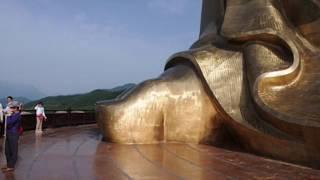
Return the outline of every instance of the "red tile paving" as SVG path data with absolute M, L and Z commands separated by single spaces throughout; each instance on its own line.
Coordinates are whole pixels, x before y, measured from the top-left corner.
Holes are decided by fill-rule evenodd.
M 320 179 L 320 170 L 313 169 L 268 159 L 249 154 L 222 149 L 211 146 L 173 143 L 146 145 L 124 145 L 102 142 L 100 134 L 94 125 L 47 130 L 42 136 L 35 136 L 33 132 L 27 132 L 20 138 L 19 155 L 18 163 L 14 173 L 0 174 L 0 179 L 35 180 L 49 180 L 53 179 L 62 180 L 115 179 L 225 179 Z M 0 158 L 2 165 L 5 161 L 3 154 Z

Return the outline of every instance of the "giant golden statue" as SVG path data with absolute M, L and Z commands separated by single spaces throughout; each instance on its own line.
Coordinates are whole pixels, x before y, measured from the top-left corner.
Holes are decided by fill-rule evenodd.
M 96 107 L 98 125 L 107 140 L 120 143 L 147 143 L 170 142 L 205 143 L 220 145 L 227 143 L 237 143 L 246 150 L 259 154 L 298 163 L 320 166 L 320 0 L 203 0 L 203 4 L 200 35 L 198 39 L 188 51 L 178 53 L 169 58 L 164 73 L 155 79 L 145 81 L 126 94 L 111 102 L 99 102 Z

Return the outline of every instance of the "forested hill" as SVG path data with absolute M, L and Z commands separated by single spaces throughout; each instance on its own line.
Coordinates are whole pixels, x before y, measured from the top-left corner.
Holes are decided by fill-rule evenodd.
M 97 101 L 112 99 L 116 98 L 119 95 L 125 91 L 134 87 L 136 85 L 132 84 L 129 84 L 122 86 L 111 89 L 104 90 L 102 89 L 95 90 L 88 93 L 82 94 L 71 95 L 55 96 L 51 96 L 47 97 L 34 101 L 28 103 L 24 105 L 24 109 L 28 110 L 32 110 L 35 105 L 40 101 L 43 102 L 46 110 L 93 110 L 94 106 Z

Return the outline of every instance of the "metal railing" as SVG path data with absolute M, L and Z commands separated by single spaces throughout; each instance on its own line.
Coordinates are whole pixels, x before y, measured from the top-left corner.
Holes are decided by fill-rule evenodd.
M 46 115 L 48 119 L 43 123 L 43 128 L 54 128 L 68 126 L 72 126 L 88 124 L 92 124 L 96 123 L 95 116 L 95 112 L 93 111 L 78 111 L 80 110 L 74 111 L 57 111 L 49 110 L 51 111 L 46 111 Z M 22 116 L 22 126 L 26 131 L 30 130 L 34 130 L 36 125 L 36 116 L 34 111 L 23 111 Z M 4 129 L 2 123 L 1 126 L 1 134 L 3 134 Z

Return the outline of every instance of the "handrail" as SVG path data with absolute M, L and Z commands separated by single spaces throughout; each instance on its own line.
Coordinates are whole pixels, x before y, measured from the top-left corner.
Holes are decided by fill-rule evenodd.
M 96 123 L 95 114 L 95 112 L 93 111 L 81 113 L 74 113 L 71 111 L 64 113 L 54 113 L 46 112 L 46 114 L 48 118 L 48 120 L 43 123 L 43 128 L 55 128 L 69 126 L 75 126 L 79 125 L 92 124 Z M 23 114 L 22 117 L 22 127 L 26 130 L 34 130 L 36 125 L 36 118 L 35 113 L 30 113 L 32 114 Z M 3 134 L 3 128 L 2 124 L 0 124 L 1 126 L 0 133 Z

